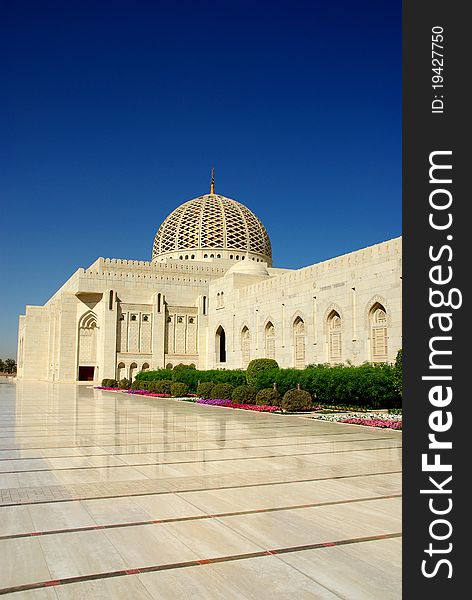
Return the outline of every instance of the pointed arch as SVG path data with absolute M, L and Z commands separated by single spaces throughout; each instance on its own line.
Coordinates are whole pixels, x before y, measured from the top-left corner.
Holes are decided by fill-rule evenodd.
M 129 368 L 129 378 L 132 382 L 133 381 L 135 376 L 137 373 L 138 367 L 136 362 L 132 362 Z
M 90 310 L 83 314 L 79 321 L 78 328 L 78 356 L 79 378 L 80 380 L 80 367 L 87 367 L 91 368 L 95 366 L 97 354 L 97 336 L 98 324 L 97 315 L 92 311 Z
M 294 362 L 295 368 L 302 368 L 305 366 L 306 358 L 305 354 L 306 336 L 306 331 L 305 322 L 301 316 L 296 316 L 292 323 L 292 328 L 294 351 Z
M 215 344 L 216 358 L 216 362 L 221 363 L 226 363 L 226 334 L 224 328 L 220 324 L 215 333 Z
M 388 362 L 388 316 L 384 305 L 379 302 L 375 302 L 371 307 L 369 313 L 370 348 L 371 352 L 371 358 L 372 362 Z
M 373 307 L 378 304 L 383 307 L 387 317 L 387 326 L 391 328 L 391 312 L 388 303 L 384 297 L 380 295 L 373 295 L 365 306 L 364 315 L 364 319 L 366 328 L 370 327 L 371 314 Z
M 272 320 L 267 320 L 264 328 L 265 350 L 265 354 L 266 358 L 270 358 L 275 359 L 276 330 Z
M 243 366 L 247 366 L 250 361 L 251 349 L 251 334 L 249 329 L 247 325 L 244 325 L 241 330 L 241 344 L 242 358 Z
M 126 376 L 126 368 L 124 363 L 122 362 L 120 362 L 117 367 L 117 380 L 119 381 L 125 378 Z
M 326 321 L 328 332 L 328 359 L 330 363 L 338 363 L 342 362 L 342 321 L 340 313 L 333 308 L 332 308 L 327 317 Z

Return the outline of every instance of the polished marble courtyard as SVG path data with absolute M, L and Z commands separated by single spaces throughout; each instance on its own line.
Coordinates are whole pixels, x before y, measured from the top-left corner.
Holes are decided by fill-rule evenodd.
M 22 383 L 0 385 L 0 595 L 20 600 L 135 599 L 303 599 L 397 599 L 401 598 L 401 432 L 317 421 L 300 416 L 267 415 L 177 401 L 98 391 L 85 386 Z

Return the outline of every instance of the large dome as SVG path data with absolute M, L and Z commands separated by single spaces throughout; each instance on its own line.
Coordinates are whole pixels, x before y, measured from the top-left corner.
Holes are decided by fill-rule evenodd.
M 152 260 L 159 261 L 169 258 L 188 260 L 218 259 L 235 260 L 253 260 L 257 262 L 265 262 L 271 267 L 272 257 L 270 240 L 265 228 L 259 219 L 244 205 L 234 200 L 214 193 L 210 193 L 188 201 L 176 208 L 164 221 L 157 232 L 154 242 Z

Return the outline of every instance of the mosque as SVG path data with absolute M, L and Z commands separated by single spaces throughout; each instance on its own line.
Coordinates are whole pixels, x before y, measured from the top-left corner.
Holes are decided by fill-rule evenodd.
M 200 369 L 245 368 L 251 359 L 263 357 L 275 358 L 281 367 L 301 368 L 312 363 L 332 363 L 393 362 L 401 343 L 401 237 L 296 270 L 273 267 L 270 239 L 264 225 L 244 204 L 215 193 L 213 173 L 210 192 L 181 204 L 162 223 L 155 236 L 151 262 L 100 257 L 86 269 L 80 267 L 43 306 L 27 306 L 25 313 L 19 317 L 18 354 L 18 379 L 57 382 L 98 382 L 105 378 L 132 378 L 141 370 L 171 368 L 178 364 L 191 364 Z

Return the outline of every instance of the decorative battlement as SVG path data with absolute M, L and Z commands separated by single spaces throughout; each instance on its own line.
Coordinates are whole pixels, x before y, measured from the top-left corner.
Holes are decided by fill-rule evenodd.
M 295 284 L 309 281 L 328 274 L 333 271 L 347 269 L 353 267 L 358 267 L 368 263 L 370 265 L 375 264 L 376 260 L 383 261 L 396 258 L 401 258 L 402 238 L 398 237 L 378 244 L 318 263 L 313 265 L 272 277 L 264 281 L 252 284 L 240 290 L 240 297 L 257 297 L 258 293 L 270 290 L 276 287 L 281 287 L 287 289 Z
M 156 263 L 156 262 L 108 258 L 99 257 L 88 269 L 84 269 L 85 272 L 92 272 L 96 274 L 107 273 L 117 269 L 121 271 L 131 269 L 134 271 L 149 272 L 157 274 L 162 273 L 162 274 L 171 272 L 176 273 L 203 274 L 213 276 L 223 276 L 230 265 L 226 266 L 208 264 L 183 262 L 179 260 L 169 260 L 165 262 Z

